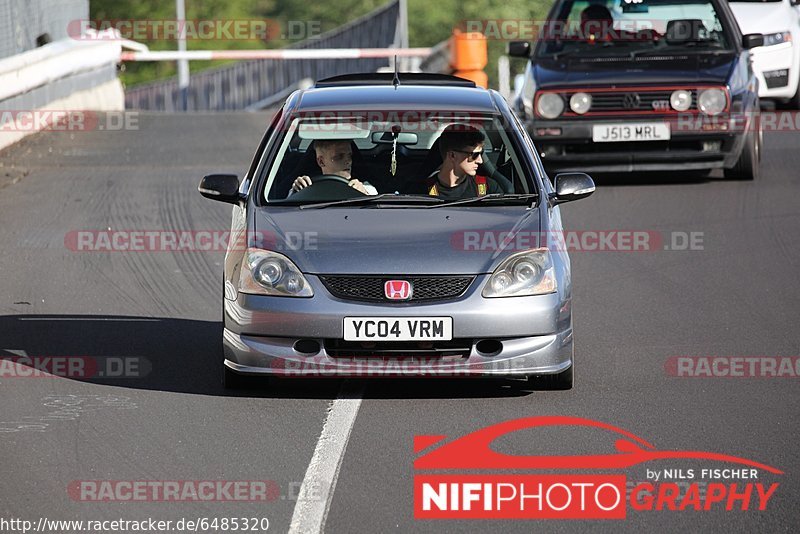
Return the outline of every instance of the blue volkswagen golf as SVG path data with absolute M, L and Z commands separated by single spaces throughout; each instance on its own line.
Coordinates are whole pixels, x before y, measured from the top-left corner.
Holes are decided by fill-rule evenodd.
M 562 171 L 572 169 L 606 172 L 691 170 L 701 172 L 722 169 L 727 179 L 752 180 L 758 177 L 763 138 L 760 126 L 758 80 L 751 64 L 750 50 L 763 44 L 763 34 L 742 34 L 726 0 L 556 0 L 536 42 L 510 42 L 509 54 L 530 59 L 514 105 L 533 136 L 547 169 Z
M 595 190 L 591 177 L 581 173 L 562 173 L 550 181 L 526 132 L 497 92 L 476 87 L 472 82 L 444 75 L 392 73 L 342 76 L 318 81 L 314 87 L 293 93 L 271 121 L 241 182 L 235 175 L 207 175 L 198 186 L 202 196 L 233 205 L 231 238 L 224 265 L 222 361 L 226 386 L 237 388 L 253 376 L 474 377 L 512 377 L 548 388 L 571 389 L 574 364 L 570 261 L 562 242 L 559 204 L 588 196 Z

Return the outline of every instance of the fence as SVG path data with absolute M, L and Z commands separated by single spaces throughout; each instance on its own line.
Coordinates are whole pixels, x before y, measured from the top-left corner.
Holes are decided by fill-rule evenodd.
M 188 111 L 212 111 L 243 110 L 307 78 L 315 79 L 355 72 L 375 71 L 389 64 L 384 58 L 355 59 L 305 60 L 263 60 L 243 61 L 191 75 L 188 92 Z M 400 45 L 400 0 L 395 0 L 343 26 L 315 38 L 306 40 L 288 48 L 303 49 L 356 48 L 383 48 Z M 126 109 L 173 111 L 181 109 L 181 95 L 176 77 L 168 80 L 130 88 L 126 90 Z

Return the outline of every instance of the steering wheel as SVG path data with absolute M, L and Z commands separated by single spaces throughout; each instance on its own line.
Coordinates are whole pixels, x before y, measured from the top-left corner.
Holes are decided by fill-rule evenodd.
M 323 174 L 312 177 L 312 186 L 322 182 L 340 182 L 345 184 L 349 186 L 350 179 L 345 178 L 341 176 L 333 174 Z
M 366 195 L 349 185 L 350 179 L 345 178 L 338 175 L 330 174 L 321 174 L 311 178 L 312 184 L 292 194 L 288 199 L 299 201 L 317 200 L 326 201 L 331 201 L 342 200 Z

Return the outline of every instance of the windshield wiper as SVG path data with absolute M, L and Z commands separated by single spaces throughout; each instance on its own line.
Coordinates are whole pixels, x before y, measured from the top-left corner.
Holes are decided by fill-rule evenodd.
M 444 203 L 444 200 L 436 197 L 424 195 L 401 195 L 394 193 L 385 193 L 377 195 L 366 196 L 328 202 L 301 205 L 299 209 L 319 209 L 331 206 L 367 204 L 373 203 L 378 200 L 389 201 L 393 203 Z
M 555 53 L 550 56 L 546 56 L 544 57 L 554 60 L 552 61 L 557 61 L 562 58 L 571 56 L 580 51 L 586 52 L 583 48 L 577 47 L 566 50 L 564 50 Z
M 501 200 L 505 201 L 510 200 L 525 200 L 538 198 L 538 193 L 524 194 L 513 194 L 493 193 L 487 195 L 457 200 L 444 203 L 429 207 L 430 209 L 444 207 L 448 207 L 456 205 L 462 205 L 490 201 Z
M 692 39 L 684 40 L 678 43 L 670 44 L 670 46 L 678 46 L 682 45 L 689 46 L 712 45 L 716 47 L 720 47 L 721 45 L 717 40 L 711 39 Z

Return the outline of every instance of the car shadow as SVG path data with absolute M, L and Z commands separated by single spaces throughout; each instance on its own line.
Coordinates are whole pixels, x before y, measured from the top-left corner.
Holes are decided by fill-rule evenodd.
M 221 345 L 222 323 L 185 319 L 90 315 L 0 315 L 0 359 L 16 361 L 17 365 L 4 364 L 0 369 L 0 381 L 23 379 L 39 369 L 55 375 L 52 380 L 72 380 L 101 385 L 135 389 L 230 397 L 333 399 L 337 397 L 345 379 L 339 378 L 315 378 L 255 379 L 246 389 L 236 390 L 225 389 L 221 384 L 222 366 Z M 393 399 L 418 398 L 480 398 L 524 396 L 530 393 L 523 382 L 499 379 L 472 379 L 400 378 L 396 379 L 349 379 L 350 385 L 363 391 L 363 398 Z

